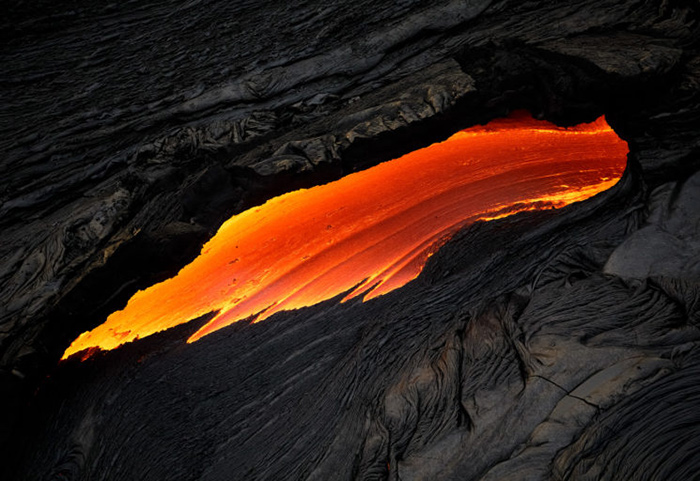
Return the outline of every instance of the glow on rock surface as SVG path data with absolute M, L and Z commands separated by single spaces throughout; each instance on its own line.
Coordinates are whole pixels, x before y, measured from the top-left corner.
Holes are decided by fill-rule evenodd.
M 215 317 L 188 339 L 188 343 L 239 320 L 255 316 L 256 323 L 280 311 L 309 306 L 349 291 L 344 300 L 363 295 L 365 301 L 399 288 L 418 276 L 432 251 L 463 226 L 479 220 L 490 220 L 523 211 L 557 208 L 588 198 L 615 185 L 625 169 L 628 148 L 603 119 L 565 129 L 518 111 L 510 117 L 460 131 L 448 139 L 361 172 L 353 173 L 335 182 L 282 195 L 229 219 L 203 247 L 200 255 L 174 277 L 134 294 L 124 309 L 111 314 L 102 325 L 77 337 L 63 357 L 88 348 L 112 349 L 124 343 L 161 331 L 217 310 Z

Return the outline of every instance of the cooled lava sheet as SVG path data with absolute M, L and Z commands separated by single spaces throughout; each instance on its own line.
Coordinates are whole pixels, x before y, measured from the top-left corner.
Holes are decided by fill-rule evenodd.
M 0 447 L 0 478 L 11 480 L 444 480 L 690 480 L 700 472 L 700 172 L 700 5 L 684 0 L 441 1 L 275 2 L 204 0 L 160 0 L 116 3 L 7 0 L 0 23 Z M 220 286 L 215 275 L 189 283 L 171 298 L 204 304 L 172 317 L 178 321 L 139 333 L 133 327 L 111 327 L 117 342 L 61 360 L 73 342 L 127 307 L 136 293 L 166 282 L 197 260 L 203 248 L 228 221 L 269 205 L 271 215 L 285 217 L 274 199 L 352 179 L 469 129 L 484 130 L 523 111 L 560 132 L 604 118 L 624 148 L 625 163 L 597 177 L 598 195 L 566 205 L 532 196 L 503 211 L 497 200 L 472 215 L 422 231 L 422 220 L 403 230 L 417 242 L 370 258 L 381 262 L 326 291 L 303 289 L 330 279 L 313 273 L 280 298 L 259 297 L 260 304 L 218 323 L 237 298 L 208 303 L 206 281 Z M 388 187 L 408 185 L 397 197 L 419 206 L 430 184 L 457 178 L 459 167 L 436 157 L 420 168 L 429 179 L 411 184 L 409 171 L 399 168 L 380 180 Z M 528 141 L 518 138 L 490 167 L 510 172 L 506 185 L 484 184 L 481 194 L 530 182 L 526 172 L 509 170 Z M 300 254 L 317 236 L 297 232 L 301 248 L 270 244 L 263 258 Z M 554 160 L 574 174 L 577 160 L 560 151 Z M 344 194 L 349 205 L 372 195 L 350 187 Z M 251 279 L 269 279 L 255 261 Z M 328 203 L 319 197 L 309 204 L 322 211 Z

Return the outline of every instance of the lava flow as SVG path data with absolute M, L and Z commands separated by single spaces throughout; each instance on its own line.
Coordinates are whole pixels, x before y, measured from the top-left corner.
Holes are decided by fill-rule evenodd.
M 556 208 L 586 199 L 616 184 L 626 167 L 627 144 L 615 134 L 602 117 L 595 122 L 565 129 L 545 121 L 537 121 L 524 112 L 458 132 L 448 139 L 328 184 L 279 196 L 229 219 L 204 246 L 199 257 L 172 278 L 133 295 L 124 310 L 111 314 L 104 324 L 79 336 L 64 354 L 64 358 L 87 348 L 112 349 L 123 343 L 161 331 L 216 310 L 216 315 L 189 339 L 188 343 L 246 317 L 259 321 L 281 311 L 312 305 L 349 291 L 344 300 L 362 295 L 365 301 L 401 287 L 419 275 L 431 252 L 461 227 L 479 220 L 489 220 L 527 210 Z

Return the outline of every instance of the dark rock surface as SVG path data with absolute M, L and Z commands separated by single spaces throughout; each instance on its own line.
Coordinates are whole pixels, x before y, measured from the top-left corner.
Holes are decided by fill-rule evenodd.
M 700 8 L 695 1 L 657 0 L 370 2 L 223 2 L 216 0 L 104 3 L 11 1 L 2 22 L 0 140 L 0 378 L 4 469 L 10 479 L 109 480 L 334 479 L 695 479 L 700 457 L 700 310 L 700 176 Z M 282 192 L 319 183 L 400 155 L 518 107 L 563 124 L 591 120 L 602 113 L 631 147 L 629 171 L 618 187 L 581 205 L 473 226 L 440 250 L 417 281 L 365 304 L 328 302 L 251 325 L 239 323 L 190 345 L 182 343 L 197 321 L 84 362 L 56 362 L 77 334 L 98 324 L 136 290 L 175 273 L 228 216 Z

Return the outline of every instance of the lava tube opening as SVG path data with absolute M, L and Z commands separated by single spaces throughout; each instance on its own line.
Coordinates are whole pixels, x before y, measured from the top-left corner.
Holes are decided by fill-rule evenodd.
M 565 128 L 532 118 L 527 112 L 517 112 L 506 118 L 460 131 L 443 141 L 324 185 L 287 193 L 230 218 L 203 247 L 200 255 L 175 276 L 134 294 L 123 310 L 112 313 L 102 325 L 80 335 L 65 352 L 63 359 L 82 350 L 107 350 L 216 311 L 216 315 L 187 341 L 191 342 L 237 321 L 255 316 L 256 323 L 280 311 L 306 307 L 348 292 L 344 300 L 362 295 L 365 301 L 402 287 L 420 274 L 430 254 L 459 229 L 478 220 L 486 221 L 525 211 L 557 208 L 586 199 L 615 185 L 625 171 L 628 148 L 602 117 L 591 123 Z

